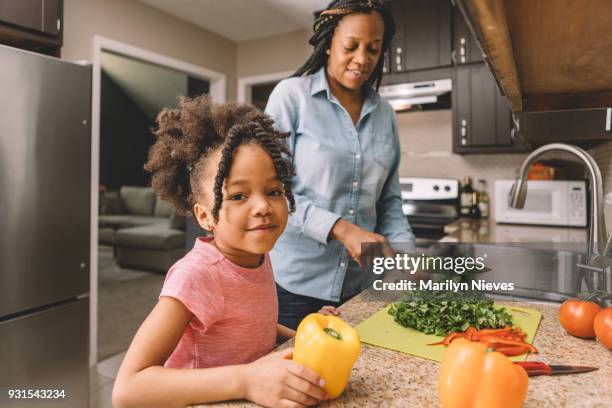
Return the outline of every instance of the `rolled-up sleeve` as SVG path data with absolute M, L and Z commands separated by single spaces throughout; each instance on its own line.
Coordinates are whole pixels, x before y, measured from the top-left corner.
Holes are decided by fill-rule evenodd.
M 304 235 L 317 241 L 324 244 L 328 243 L 328 238 L 331 230 L 340 217 L 339 215 L 315 205 L 308 197 L 293 191 L 296 205 L 296 209 L 294 213 L 290 214 L 289 221 L 290 224 L 299 228 Z M 295 153 L 295 148 L 298 125 L 298 106 L 291 93 L 291 88 L 287 85 L 287 81 L 281 81 L 274 89 L 269 98 L 265 111 L 274 121 L 277 128 L 282 131 L 290 133 L 288 148 L 293 157 Z M 293 175 L 293 184 L 295 187 L 298 175 Z

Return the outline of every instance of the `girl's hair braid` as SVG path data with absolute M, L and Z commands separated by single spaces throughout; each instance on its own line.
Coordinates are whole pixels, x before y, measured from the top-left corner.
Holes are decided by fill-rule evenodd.
M 276 174 L 283 175 L 279 178 L 282 183 L 284 188 L 285 194 L 289 203 L 289 208 L 292 213 L 295 209 L 295 201 L 291 187 L 291 176 L 293 172 L 289 163 L 282 155 L 284 153 L 289 154 L 284 144 L 279 144 L 269 136 L 269 132 L 264 129 L 260 124 L 256 123 L 255 128 L 255 137 L 262 142 L 262 146 L 271 157 L 275 168 Z M 289 137 L 287 133 L 285 137 Z
M 273 120 L 252 105 L 232 103 L 214 104 L 207 95 L 191 99 L 181 98 L 177 109 L 164 109 L 157 117 L 157 129 L 153 130 L 157 140 L 150 150 L 148 161 L 145 165 L 145 170 L 153 173 L 151 184 L 158 195 L 163 199 L 173 204 L 180 213 L 189 213 L 196 201 L 196 197 L 201 197 L 203 193 L 201 180 L 205 175 L 206 163 L 211 154 L 219 148 L 223 149 L 222 156 L 213 185 L 214 201 L 213 215 L 216 221 L 223 201 L 222 189 L 223 184 L 229 173 L 234 152 L 241 144 L 256 144 L 265 150 L 272 159 L 278 179 L 283 183 L 285 195 L 293 212 L 295 206 L 291 185 L 292 169 L 285 155 L 289 153 L 284 141 L 290 134 L 275 130 Z
M 223 147 L 222 154 L 213 189 L 214 193 L 214 206 L 212 212 L 214 219 L 217 220 L 223 199 L 222 190 L 223 184 L 229 173 L 231 166 L 232 157 L 235 150 L 243 139 L 244 133 L 244 125 L 236 125 L 229 130 L 229 131 Z
M 365 13 L 378 12 L 383 19 L 384 25 L 384 29 L 383 40 L 380 57 L 372 73 L 368 79 L 368 83 L 377 90 L 382 80 L 383 72 L 384 55 L 390 46 L 391 40 L 395 32 L 395 25 L 387 5 L 381 0 L 334 0 L 320 14 L 313 24 L 313 34 L 308 43 L 314 47 L 313 52 L 307 61 L 292 76 L 297 77 L 311 74 L 326 66 L 328 57 L 326 51 L 330 48 L 333 35 L 335 29 L 342 18 L 347 15 L 357 13 Z
M 231 165 L 231 161 L 236 150 L 241 144 L 256 144 L 266 151 L 272 159 L 276 173 L 283 184 L 285 195 L 289 203 L 290 211 L 294 211 L 295 207 L 295 202 L 291 188 L 291 177 L 292 173 L 289 163 L 281 154 L 286 151 L 285 145 L 279 143 L 275 138 L 271 136 L 271 128 L 272 122 L 263 120 L 262 123 L 255 121 L 244 124 L 236 125 L 230 129 L 222 149 L 221 158 L 213 189 L 215 196 L 214 206 L 212 210 L 212 214 L 215 220 L 218 220 L 219 212 L 223 201 L 222 192 L 223 183 L 229 173 Z M 289 134 L 277 132 L 277 136 L 284 138 Z M 267 125 L 268 129 L 263 128 Z

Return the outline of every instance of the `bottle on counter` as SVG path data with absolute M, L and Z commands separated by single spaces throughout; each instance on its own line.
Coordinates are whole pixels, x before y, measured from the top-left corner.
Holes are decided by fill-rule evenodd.
M 472 201 L 473 203 L 470 209 L 469 217 L 473 219 L 480 219 L 481 217 L 481 212 L 478 203 L 478 199 L 479 193 L 475 190 L 472 194 L 473 196 Z
M 460 204 L 460 213 L 462 217 L 470 218 L 471 216 L 473 206 L 478 204 L 474 201 L 475 195 L 475 191 L 472 186 L 472 179 L 466 176 L 463 181 L 461 189 Z
M 487 191 L 486 181 L 483 179 L 478 179 L 478 206 L 480 213 L 481 218 L 489 218 L 490 210 L 490 202 L 489 195 Z

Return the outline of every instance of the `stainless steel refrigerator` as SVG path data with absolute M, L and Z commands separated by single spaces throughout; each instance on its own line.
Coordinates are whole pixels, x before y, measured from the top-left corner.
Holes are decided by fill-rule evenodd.
M 0 45 L 0 392 L 0 407 L 87 407 L 89 398 L 88 352 L 89 344 L 90 154 L 91 68 Z M 49 393 L 29 394 L 28 390 L 64 390 L 64 398 L 40 400 Z M 11 400 L 7 394 L 12 389 L 22 390 L 27 398 Z

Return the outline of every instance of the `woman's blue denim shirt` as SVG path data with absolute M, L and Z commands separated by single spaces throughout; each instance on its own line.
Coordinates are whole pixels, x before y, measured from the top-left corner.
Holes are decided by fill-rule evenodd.
M 331 301 L 360 292 L 365 277 L 356 262 L 352 260 L 341 242 L 327 239 L 337 219 L 342 218 L 363 228 L 383 235 L 391 242 L 414 242 L 414 236 L 402 210 L 398 172 L 400 152 L 396 118 L 391 106 L 369 87 L 359 120 L 355 127 L 349 114 L 329 90 L 324 67 L 312 75 L 285 79 L 277 85 L 270 96 L 266 110 L 280 130 L 290 132 L 289 146 L 295 171 L 292 187 L 296 202 L 296 211 L 290 215 L 286 229 L 270 253 L 276 282 L 285 289 L 293 293 Z

